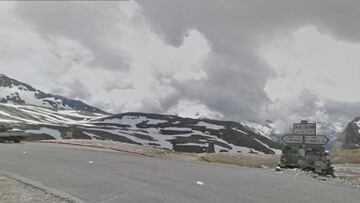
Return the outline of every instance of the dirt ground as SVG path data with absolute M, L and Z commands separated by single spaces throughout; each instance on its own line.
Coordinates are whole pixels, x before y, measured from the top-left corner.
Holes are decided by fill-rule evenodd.
M 94 147 L 99 150 L 111 150 L 120 151 L 138 154 L 148 156 L 160 158 L 172 159 L 179 160 L 187 160 L 209 162 L 213 163 L 232 164 L 244 167 L 259 168 L 269 167 L 270 168 L 276 167 L 279 163 L 280 157 L 279 155 L 263 154 L 256 154 L 234 153 L 190 153 L 176 152 L 154 147 L 149 147 L 138 145 L 123 143 L 114 141 L 82 140 L 72 139 L 70 140 L 61 140 L 41 141 L 47 143 L 58 143 L 78 145 L 83 146 Z
M 23 183 L 5 176 L 0 176 L 0 202 L 3 203 L 59 203 L 67 203 L 71 201 L 64 200 L 51 194 L 49 194 L 44 191 Z

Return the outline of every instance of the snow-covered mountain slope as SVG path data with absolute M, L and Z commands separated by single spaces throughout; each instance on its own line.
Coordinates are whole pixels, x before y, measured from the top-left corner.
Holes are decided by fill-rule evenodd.
M 129 113 L 109 116 L 101 114 L 87 113 L 81 111 L 67 110 L 56 110 L 49 108 L 39 107 L 26 105 L 0 104 L 0 122 L 12 123 L 16 127 L 24 130 L 31 135 L 30 138 L 35 140 L 42 139 L 62 139 L 65 133 L 71 130 L 73 131 L 74 138 L 85 139 L 90 139 L 111 140 L 156 147 L 165 148 L 176 151 L 191 152 L 204 152 L 207 148 L 208 142 L 213 142 L 217 152 L 222 151 L 248 153 L 280 153 L 281 145 L 258 133 L 253 131 L 239 123 L 226 121 L 219 121 L 204 119 L 194 119 L 175 116 L 155 114 L 135 113 Z
M 155 114 L 135 113 L 128 113 L 111 116 L 91 120 L 87 129 L 106 132 L 114 134 L 130 139 L 135 142 L 140 142 L 144 145 L 154 146 L 158 146 L 179 151 L 204 152 L 210 140 L 214 143 L 216 151 L 242 152 L 247 153 L 251 152 L 272 153 L 280 153 L 281 145 L 261 135 L 250 130 L 239 123 L 227 121 L 222 121 L 203 119 L 198 119 L 184 118 L 176 116 Z
M 96 113 L 106 114 L 105 112 L 99 109 L 86 104 L 81 101 L 77 100 L 68 99 L 62 96 L 54 95 L 45 93 L 37 89 L 36 89 L 29 85 L 8 77 L 6 75 L 0 74 L 0 103 L 23 104 L 33 105 L 52 108 L 60 110 L 78 110 L 91 112 Z
M 325 146 L 327 150 L 329 150 L 334 146 L 337 141 L 337 140 L 341 135 L 344 129 L 343 125 L 340 123 L 333 123 L 317 122 L 317 134 L 325 135 L 329 138 L 329 142 Z
M 275 130 L 273 128 L 266 124 L 261 124 L 257 122 L 251 121 L 241 121 L 240 123 L 244 126 L 253 131 L 268 138 L 269 139 L 276 140 L 274 132 Z
M 57 110 L 53 108 L 49 108 L 37 106 L 27 105 L 5 104 L 0 104 L 0 122 L 24 124 L 32 124 L 37 125 L 35 124 L 58 125 L 66 125 L 77 124 L 82 122 L 86 122 L 91 119 L 103 117 L 106 115 L 102 114 L 83 111 L 67 110 Z
M 341 136 L 338 140 L 335 146 L 346 149 L 351 149 L 360 148 L 360 117 L 357 117 L 349 123 L 343 132 Z

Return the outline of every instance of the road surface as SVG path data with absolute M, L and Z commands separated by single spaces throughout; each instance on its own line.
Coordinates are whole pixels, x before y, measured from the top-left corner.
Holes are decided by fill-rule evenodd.
M 72 148 L 60 145 L 27 143 L 25 144 L 0 144 L 0 169 L 40 182 L 49 187 L 63 191 L 87 202 L 111 202 L 138 203 L 143 202 L 150 203 L 154 202 L 175 203 L 192 203 L 203 202 L 224 203 L 228 202 L 253 203 L 294 203 L 299 202 L 354 203 L 360 200 L 360 189 L 356 187 L 323 182 L 315 180 L 257 169 L 242 168 L 234 166 L 162 159 L 119 153 Z

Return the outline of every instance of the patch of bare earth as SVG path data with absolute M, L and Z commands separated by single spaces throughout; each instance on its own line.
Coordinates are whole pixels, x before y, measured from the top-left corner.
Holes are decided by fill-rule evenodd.
M 360 149 L 352 149 L 354 150 L 346 149 L 335 149 L 330 152 L 330 156 L 332 163 L 339 164 L 360 164 Z
M 45 203 L 68 203 L 69 201 L 61 199 L 51 194 L 49 194 L 44 191 L 23 183 L 10 178 L 4 176 L 0 176 L 0 202 L 3 203 L 40 203 L 38 202 Z
M 278 155 L 264 154 L 238 154 L 220 153 L 217 153 L 213 154 L 204 154 L 198 158 L 200 159 L 198 160 L 209 162 L 227 164 L 232 164 L 244 167 L 259 168 L 274 168 L 278 165 L 280 160 L 280 156 Z
M 280 157 L 279 155 L 257 154 L 245 154 L 239 153 L 235 154 L 229 153 L 214 153 L 210 154 L 204 153 L 190 153 L 176 152 L 164 149 L 131 144 L 124 143 L 113 141 L 87 140 L 80 140 L 73 139 L 69 140 L 58 140 L 42 141 L 48 143 L 72 144 L 85 146 L 90 147 L 92 146 L 96 148 L 93 149 L 112 150 L 117 150 L 132 153 L 140 154 L 159 158 L 163 158 L 179 160 L 188 160 L 209 162 L 214 163 L 231 164 L 246 167 L 265 168 L 263 167 L 275 168 L 279 162 Z

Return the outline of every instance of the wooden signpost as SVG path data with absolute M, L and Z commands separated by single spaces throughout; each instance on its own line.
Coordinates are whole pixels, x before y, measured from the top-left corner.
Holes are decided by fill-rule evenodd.
M 286 146 L 283 149 L 281 159 L 281 167 L 296 167 L 304 169 L 310 169 L 317 173 L 324 175 L 333 175 L 333 169 L 325 151 L 325 144 L 330 140 L 324 135 L 316 135 L 316 123 L 309 123 L 306 121 L 301 121 L 301 123 L 293 123 L 293 134 L 284 135 L 282 139 Z
M 283 135 L 282 141 L 283 139 L 284 143 L 289 144 L 302 144 L 303 142 L 303 137 L 300 135 L 285 135 L 284 137 Z
M 284 143 L 289 144 L 296 144 L 315 145 L 324 145 L 330 140 L 324 135 L 316 135 L 316 123 L 308 123 L 307 121 L 303 121 L 300 123 L 294 123 L 293 128 L 293 134 L 285 135 L 282 139 Z
M 314 136 L 304 136 L 304 138 L 303 143 L 309 145 L 324 145 L 330 140 L 324 135 L 318 135 Z
M 302 123 L 294 123 L 293 126 L 293 134 L 296 135 L 316 135 L 316 123 L 308 123 L 304 121 L 300 122 Z

